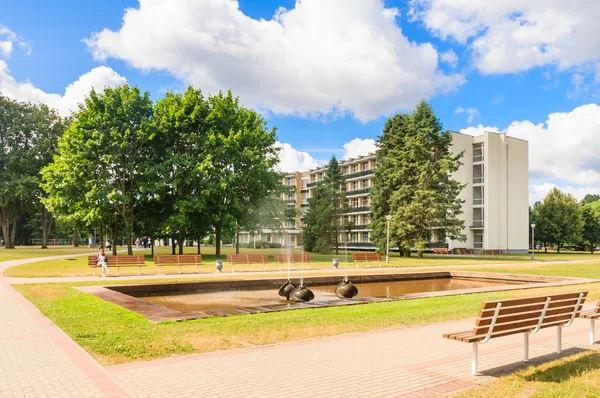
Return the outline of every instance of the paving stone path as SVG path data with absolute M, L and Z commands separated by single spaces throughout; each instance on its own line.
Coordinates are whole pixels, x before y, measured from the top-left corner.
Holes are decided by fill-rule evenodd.
M 495 339 L 480 347 L 479 377 L 470 376 L 470 345 L 441 338 L 442 333 L 471 329 L 475 318 L 413 327 L 361 333 L 260 347 L 172 358 L 107 367 L 103 367 L 11 287 L 6 278 L 0 277 L 0 397 L 237 397 L 272 397 L 291 396 L 331 397 L 427 397 L 447 394 L 487 382 L 504 373 L 522 368 L 522 337 L 518 335 Z M 555 329 L 542 329 L 530 339 L 531 365 L 559 358 L 555 352 Z M 563 333 L 563 356 L 597 348 L 588 344 L 588 322 L 579 319 Z M 0 272 L 7 268 L 7 264 L 0 263 Z M 20 264 L 22 260 L 14 260 L 11 265 Z

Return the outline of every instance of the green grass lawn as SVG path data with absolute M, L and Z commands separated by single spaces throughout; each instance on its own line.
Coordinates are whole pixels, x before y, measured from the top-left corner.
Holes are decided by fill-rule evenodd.
M 21 259 L 39 257 L 54 256 L 72 254 L 81 254 L 95 251 L 85 246 L 81 246 L 77 248 L 70 246 L 49 246 L 48 249 L 40 249 L 39 247 L 25 246 L 18 246 L 14 249 L 5 249 L 2 245 L 0 248 L 0 261 L 4 261 Z
M 328 308 L 299 310 L 240 316 L 218 317 L 179 322 L 151 323 L 141 316 L 119 306 L 78 291 L 72 287 L 81 284 L 51 284 L 18 285 L 14 286 L 47 316 L 100 361 L 105 365 L 134 361 L 260 345 L 356 332 L 450 320 L 477 316 L 482 301 L 581 290 L 589 290 L 589 300 L 596 300 L 600 295 L 600 283 L 571 286 L 464 295 Z M 593 263 L 571 264 L 571 275 L 584 273 L 593 268 Z M 545 264 L 548 274 L 562 273 L 562 264 Z M 107 283 L 128 283 L 124 280 L 106 280 Z M 531 266 L 523 265 L 521 271 L 526 272 Z M 244 274 L 237 274 L 236 278 L 244 278 Z
M 389 266 L 398 267 L 445 266 L 505 263 L 530 263 L 530 255 L 482 256 L 452 256 L 426 255 L 422 259 L 415 256 L 408 258 L 399 257 L 396 253 L 391 255 Z M 13 277 L 41 277 L 80 276 L 91 275 L 92 271 L 87 265 L 87 260 L 85 256 L 65 259 L 58 259 L 26 264 L 8 269 L 3 275 Z M 338 258 L 340 268 L 348 269 L 356 267 L 352 260 L 351 252 L 343 252 L 337 255 L 312 253 L 310 269 L 327 269 L 332 267 L 332 258 Z M 536 254 L 536 261 L 546 262 L 551 261 L 584 260 L 600 260 L 600 256 L 583 253 L 566 252 L 559 254 Z M 70 249 L 51 249 L 47 250 L 18 248 L 16 252 L 24 258 L 28 251 L 32 253 L 31 257 L 35 257 L 40 252 L 44 255 L 53 255 L 89 252 L 88 248 Z M 241 249 L 241 253 L 255 253 L 268 254 L 272 263 L 268 266 L 268 270 L 279 270 L 279 265 L 274 262 L 274 255 L 280 253 L 289 253 L 288 249 Z M 215 247 L 201 247 L 204 265 L 200 270 L 204 272 L 214 272 L 214 265 L 217 258 L 214 253 Z M 150 249 L 134 250 L 134 254 L 143 254 L 146 258 L 147 267 L 143 268 L 142 273 L 148 275 L 158 274 L 158 269 L 153 263 Z M 168 247 L 155 247 L 155 254 L 170 254 L 172 249 Z M 125 268 L 120 271 L 124 275 L 133 275 L 138 273 L 137 268 Z M 227 254 L 236 252 L 233 247 L 223 247 L 221 259 Z M 178 273 L 177 267 L 163 268 L 163 273 Z M 187 247 L 183 250 L 187 254 L 193 254 L 197 252 L 197 248 Z M 183 267 L 183 272 L 188 273 L 195 272 L 195 266 Z M 263 265 L 252 265 L 250 270 L 255 271 L 263 270 Z M 224 266 L 224 272 L 231 272 L 231 266 L 225 261 Z M 249 271 L 247 266 L 236 267 L 236 271 Z M 301 252 L 301 249 L 295 249 L 291 252 Z M 365 263 L 361 263 L 360 267 L 366 267 Z M 376 262 L 370 266 L 379 266 Z M 1 248 L 0 254 L 4 254 Z
M 554 398 L 573 397 L 600 397 L 600 352 L 585 352 L 556 360 L 539 366 L 533 366 L 521 371 L 500 378 L 488 384 L 469 390 L 456 396 L 464 398 L 495 398 L 518 397 Z

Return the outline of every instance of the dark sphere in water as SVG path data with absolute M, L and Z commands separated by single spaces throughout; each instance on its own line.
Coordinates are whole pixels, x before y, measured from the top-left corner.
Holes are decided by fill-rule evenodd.
M 296 301 L 307 302 L 313 299 L 314 299 L 314 293 L 309 289 L 303 286 L 301 286 L 293 291 L 290 297 L 290 299 L 292 299 Z
M 358 290 L 356 286 L 349 281 L 345 280 L 342 280 L 337 286 L 335 292 L 336 296 L 340 298 L 352 298 L 358 294 Z
M 283 297 L 285 297 L 288 301 L 293 291 L 297 287 L 289 280 L 288 279 L 280 288 L 278 294 Z

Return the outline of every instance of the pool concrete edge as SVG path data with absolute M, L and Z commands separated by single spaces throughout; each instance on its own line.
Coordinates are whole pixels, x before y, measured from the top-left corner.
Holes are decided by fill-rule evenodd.
M 223 288 L 244 288 L 271 287 L 276 289 L 288 279 L 286 278 L 199 282 L 184 282 L 161 284 L 142 284 L 103 286 L 87 286 L 75 287 L 80 291 L 92 295 L 140 314 L 151 322 L 178 321 L 221 316 L 264 313 L 279 311 L 310 308 L 321 308 L 434 297 L 439 297 L 490 292 L 561 286 L 598 282 L 593 279 L 522 274 L 458 271 L 442 271 L 408 274 L 379 274 L 351 275 L 350 279 L 355 283 L 381 282 L 439 278 L 469 278 L 529 282 L 525 284 L 464 289 L 433 292 L 413 293 L 386 298 L 376 297 L 364 297 L 353 299 L 341 299 L 333 301 L 320 302 L 297 303 L 282 305 L 269 305 L 254 307 L 241 307 L 197 312 L 183 312 L 149 303 L 128 294 L 133 293 L 152 292 L 158 285 L 162 291 L 183 292 L 200 285 L 208 291 L 216 291 Z M 330 276 L 304 277 L 304 283 L 309 284 L 337 284 L 340 280 L 340 275 Z

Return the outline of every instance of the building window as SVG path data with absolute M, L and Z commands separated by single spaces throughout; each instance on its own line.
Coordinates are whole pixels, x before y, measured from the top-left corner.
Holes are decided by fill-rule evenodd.
M 354 215 L 352 221 L 354 225 L 359 225 L 359 217 L 358 215 Z
M 364 180 L 363 181 L 363 188 L 368 188 L 369 186 L 369 181 L 370 180 L 366 179 Z
M 294 186 L 296 185 L 295 178 L 296 177 L 288 177 L 287 180 L 287 185 L 290 186 Z
M 476 143 L 474 144 L 473 145 L 473 162 L 480 162 L 484 161 L 484 148 L 483 143 Z
M 308 193 L 306 192 L 302 192 L 302 202 L 300 202 L 306 204 L 308 199 Z
M 364 171 L 368 171 L 369 169 L 368 162 L 363 162 L 362 166 L 362 170 Z
M 352 190 L 354 191 L 359 190 L 359 181 L 354 181 L 352 184 L 353 189 Z
M 358 164 L 354 164 L 352 167 L 352 173 L 357 173 L 358 171 Z
M 359 198 L 354 198 L 352 201 L 352 207 L 355 208 L 359 207 Z
M 474 248 L 478 249 L 482 249 L 483 247 L 483 233 L 475 233 L 474 236 Z
M 365 225 L 369 224 L 370 221 L 368 216 L 364 215 L 363 216 L 363 224 Z
M 369 236 L 368 232 L 363 232 L 362 235 L 363 239 L 363 243 L 369 243 Z
M 353 234 L 352 232 L 352 242 L 354 243 L 358 243 L 359 241 L 358 232 L 354 232 Z
M 301 181 L 301 189 L 307 189 L 308 181 L 309 183 L 309 178 L 302 178 Z

